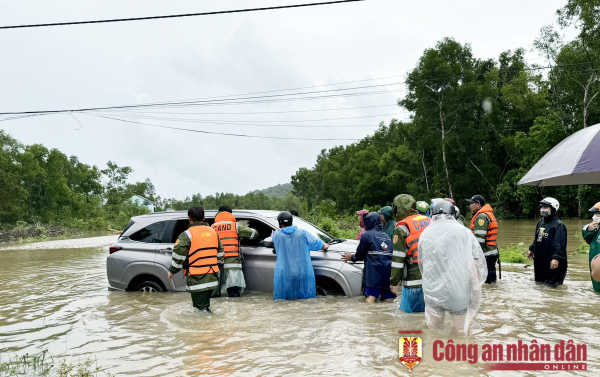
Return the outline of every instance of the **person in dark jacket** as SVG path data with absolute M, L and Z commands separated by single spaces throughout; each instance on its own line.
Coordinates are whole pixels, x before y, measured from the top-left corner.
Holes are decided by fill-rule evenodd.
M 382 301 L 388 299 L 392 299 L 397 296 L 389 289 L 389 282 L 391 274 L 391 265 L 393 249 L 391 239 L 383 230 L 382 223 L 379 214 L 375 213 L 369 213 L 363 217 L 366 232 L 361 237 L 360 241 L 355 254 L 345 253 L 341 258 L 346 261 L 365 261 L 363 276 L 363 286 L 365 290 L 366 303 L 374 303 L 378 297 Z
M 556 214 L 559 207 L 559 202 L 553 198 L 545 198 L 540 203 L 540 211 L 542 218 L 538 223 L 536 227 L 536 231 L 534 240 L 529 249 L 528 256 L 529 259 L 534 258 L 534 269 L 535 281 L 545 283 L 555 287 L 563 283 L 567 272 L 567 256 L 566 252 L 567 242 L 567 230 L 565 225 L 561 221 Z
M 396 222 L 394 220 L 394 215 L 392 207 L 388 206 L 385 206 L 378 211 L 383 224 L 383 229 L 386 234 L 391 238 L 393 236 L 393 232 L 396 226 Z

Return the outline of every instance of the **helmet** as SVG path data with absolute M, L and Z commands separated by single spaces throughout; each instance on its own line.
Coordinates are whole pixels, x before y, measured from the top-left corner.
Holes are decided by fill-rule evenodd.
M 454 215 L 455 213 L 455 206 L 454 206 L 449 202 L 445 200 L 441 199 L 435 199 L 432 201 L 431 208 L 431 214 L 432 216 L 442 214 L 450 215 Z
M 547 197 L 540 201 L 540 207 L 544 206 L 553 208 L 555 212 L 556 211 L 559 209 L 559 203 L 556 199 L 549 197 Z
M 593 207 L 589 209 L 589 212 L 596 213 L 600 212 L 600 202 L 596 203 Z
M 429 204 L 425 201 L 418 201 L 416 204 L 416 209 L 421 213 L 426 213 L 429 209 Z
M 456 206 L 456 202 L 451 198 L 445 198 L 443 199 L 449 202 L 453 204 L 452 205 Z
M 454 206 L 455 212 L 454 216 L 457 220 L 460 216 L 460 211 L 458 207 L 456 206 Z
M 292 225 L 293 219 L 293 215 L 289 212 L 282 212 L 277 216 L 277 220 L 280 226 L 283 225 L 288 226 Z

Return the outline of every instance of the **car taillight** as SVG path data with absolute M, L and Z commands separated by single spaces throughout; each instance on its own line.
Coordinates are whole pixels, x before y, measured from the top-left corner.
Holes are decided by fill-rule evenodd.
M 109 249 L 109 254 L 112 254 L 122 249 L 122 247 L 118 246 L 110 246 Z

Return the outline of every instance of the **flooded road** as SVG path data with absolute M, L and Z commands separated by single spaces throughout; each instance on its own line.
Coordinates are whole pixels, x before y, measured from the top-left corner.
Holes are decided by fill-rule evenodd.
M 535 372 L 486 371 L 481 360 L 473 365 L 466 362 L 435 362 L 432 356 L 432 343 L 438 339 L 446 341 L 449 337 L 427 330 L 423 314 L 406 314 L 398 310 L 399 301 L 367 306 L 362 298 L 324 297 L 300 301 L 273 301 L 272 294 L 248 294 L 239 299 L 219 298 L 212 301 L 213 316 L 204 316 L 192 308 L 189 293 L 152 294 L 108 291 L 105 267 L 107 251 L 100 248 L 111 243 L 116 236 L 73 240 L 48 241 L 43 243 L 5 245 L 0 247 L 1 256 L 0 337 L 4 353 L 33 354 L 46 349 L 53 355 L 66 355 L 73 363 L 96 357 L 98 365 L 118 375 L 155 376 L 231 375 L 236 376 L 329 375 L 393 376 L 406 374 L 407 369 L 398 362 L 398 330 L 423 330 L 423 361 L 413 371 L 422 376 L 534 375 Z M 473 323 L 468 338 L 452 338 L 455 343 L 515 343 L 519 340 L 553 344 L 561 340 L 587 344 L 588 371 L 571 373 L 592 376 L 600 365 L 600 330 L 596 319 L 600 311 L 599 296 L 592 291 L 587 264 L 587 254 L 573 253 L 581 241 L 575 236 L 586 221 L 565 221 L 569 235 L 569 271 L 564 285 L 556 289 L 533 283 L 533 268 L 513 268 L 514 272 L 504 272 L 498 284 L 484 287 L 484 302 Z M 502 221 L 499 230 L 500 246 L 531 242 L 536 223 L 532 221 Z M 564 375 L 566 372 L 544 372 L 544 375 Z

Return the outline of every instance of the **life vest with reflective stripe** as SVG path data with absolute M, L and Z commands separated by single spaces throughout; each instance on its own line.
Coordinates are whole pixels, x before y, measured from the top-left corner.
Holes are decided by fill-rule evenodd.
M 401 221 L 397 223 L 396 227 L 403 225 L 407 227 L 410 233 L 405 241 L 408 248 L 407 256 L 411 258 L 413 264 L 419 262 L 418 255 L 418 248 L 419 238 L 424 229 L 428 226 L 431 220 L 429 217 L 422 215 L 418 214 L 416 215 L 410 216 Z
M 237 223 L 235 217 L 229 212 L 225 211 L 218 213 L 212 226 L 218 235 L 224 248 L 224 258 L 235 257 L 239 256 L 239 238 L 237 232 Z
M 485 239 L 486 245 L 491 246 L 496 246 L 497 242 L 498 226 L 497 221 L 493 213 L 492 207 L 488 204 L 487 204 L 479 210 L 473 217 L 471 221 L 471 229 L 474 234 L 474 230 L 475 220 L 479 214 L 485 214 L 489 219 L 486 237 Z
M 205 226 L 195 226 L 189 228 L 186 233 L 190 239 L 191 243 L 190 249 L 187 256 L 184 264 L 185 274 L 191 276 L 205 275 L 211 273 L 215 273 L 219 272 L 217 255 L 219 242 L 217 234 L 211 227 Z

